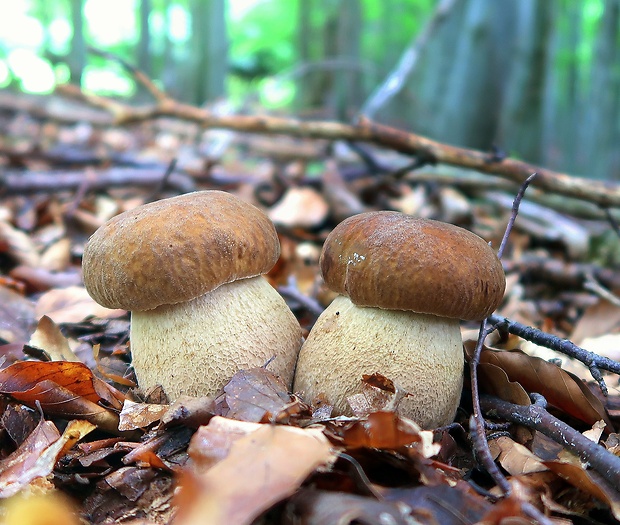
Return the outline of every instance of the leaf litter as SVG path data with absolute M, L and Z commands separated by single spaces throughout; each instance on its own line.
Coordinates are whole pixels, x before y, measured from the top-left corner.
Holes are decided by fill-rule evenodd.
M 87 236 L 112 215 L 152 199 L 151 189 L 129 182 L 116 188 L 7 196 L 0 200 L 0 419 L 0 497 L 6 500 L 5 523 L 17 523 L 43 508 L 62 523 L 77 523 L 78 516 L 93 524 L 132 521 L 140 523 L 376 524 L 391 523 L 526 523 L 525 503 L 531 503 L 559 523 L 575 520 L 602 524 L 619 517 L 619 491 L 576 456 L 537 431 L 516 424 L 486 431 L 497 463 L 507 475 L 514 493 L 501 499 L 477 462 L 468 432 L 471 409 L 466 387 L 455 424 L 443 429 L 422 429 L 391 411 L 407 393 L 382 375 L 360 377 L 360 393 L 350 400 L 357 417 L 335 418 L 324 399 L 311 400 L 291 391 L 266 368 L 239 371 L 215 398 L 181 398 L 171 404 L 158 392 L 140 392 L 131 374 L 127 312 L 103 309 L 90 298 L 81 283 L 80 258 Z M 337 150 L 326 159 L 320 151 L 312 161 L 324 171 L 322 180 L 305 174 L 306 161 L 298 162 L 302 142 L 281 143 L 275 138 L 236 137 L 228 154 L 206 170 L 197 148 L 189 147 L 179 169 L 197 187 L 222 188 L 257 201 L 278 223 L 283 255 L 268 277 L 276 286 L 293 286 L 302 296 L 284 295 L 307 334 L 316 316 L 299 298 L 309 297 L 322 308 L 334 297 L 318 277 L 318 256 L 323 238 L 337 222 L 359 211 L 389 208 L 456 223 L 469 228 L 497 244 L 507 218 L 507 207 L 481 187 L 417 183 L 406 178 L 382 180 L 360 159 L 355 167 L 369 173 L 353 179 Z M 550 241 L 531 217 L 516 226 L 513 247 L 504 260 L 510 283 L 502 313 L 616 358 L 620 324 L 620 308 L 587 289 L 574 276 L 583 274 L 584 231 L 596 246 L 602 224 L 581 223 L 579 247 L 567 236 Z M 552 412 L 618 455 L 620 406 L 616 375 L 605 374 L 611 395 L 602 398 L 587 375 L 562 355 L 562 364 L 532 355 L 536 349 L 517 338 L 503 337 L 484 349 L 480 371 L 482 391 L 519 405 L 531 404 L 530 393 L 543 394 Z M 138 167 L 143 160 L 137 149 L 147 150 L 163 174 L 171 153 L 156 146 L 177 135 L 197 136 L 193 125 L 162 122 L 139 130 L 111 128 L 102 137 L 108 154 L 92 151 L 114 168 L 114 144 L 134 144 L 136 151 L 124 151 Z M 16 149 L 2 161 L 10 169 L 55 169 L 54 157 L 35 163 Z M 60 130 L 66 156 L 80 145 L 77 129 L 52 121 L 45 123 Z M 613 291 L 613 269 L 620 261 L 610 259 L 607 267 L 590 265 L 587 270 Z M 275 146 L 290 150 L 283 170 L 264 153 Z M 405 160 L 372 148 L 370 154 L 393 166 Z M 98 175 L 95 167 L 83 176 L 93 181 Z M 161 197 L 179 192 L 164 185 Z

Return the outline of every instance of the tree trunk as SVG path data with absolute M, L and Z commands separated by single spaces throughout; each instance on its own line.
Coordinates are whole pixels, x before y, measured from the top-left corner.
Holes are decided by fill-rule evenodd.
M 226 23 L 226 0 L 194 0 L 192 4 L 192 53 L 194 68 L 194 89 L 193 102 L 198 105 L 224 96 L 226 92 L 226 80 L 228 65 L 228 45 Z
M 504 147 L 517 153 L 527 161 L 534 163 L 542 162 L 543 155 L 543 125 L 545 85 L 549 63 L 548 54 L 553 2 L 549 1 L 541 2 L 537 0 L 518 0 L 516 22 L 517 27 L 516 48 L 513 54 L 512 64 L 499 126 Z
M 83 12 L 84 0 L 71 0 L 70 4 L 73 33 L 71 40 L 71 46 L 67 61 L 69 66 L 71 82 L 81 86 L 83 72 L 85 67 L 86 59 L 86 52 L 84 34 L 84 21 Z

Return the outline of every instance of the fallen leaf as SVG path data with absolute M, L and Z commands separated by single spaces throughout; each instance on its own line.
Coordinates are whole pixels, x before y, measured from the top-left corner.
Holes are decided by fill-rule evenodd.
M 67 269 L 71 261 L 71 242 L 69 238 L 63 237 L 51 244 L 42 254 L 39 262 L 39 266 L 48 271 L 63 271 Z
M 480 519 L 492 506 L 485 498 L 475 493 L 467 483 L 460 481 L 453 485 L 446 484 L 408 488 L 395 488 L 383 489 L 382 492 L 386 500 L 392 502 L 402 502 L 411 509 L 410 515 L 421 523 L 434 523 L 444 525 L 461 525 L 467 523 L 478 523 Z
M 287 504 L 284 521 L 284 525 L 296 525 L 300 523 L 304 525 L 319 525 L 330 524 L 347 525 L 355 523 L 366 524 L 373 524 L 406 525 L 411 522 L 404 517 L 407 513 L 408 508 L 403 508 L 392 502 L 378 501 L 374 498 L 339 492 L 320 491 L 309 489 L 298 492 Z
M 494 395 L 512 403 L 523 405 L 529 405 L 531 402 L 528 394 L 521 384 L 514 381 L 510 381 L 507 374 L 501 367 L 488 363 L 481 363 L 478 369 L 480 378 L 479 382 L 487 393 Z
M 514 476 L 544 471 L 548 468 L 543 464 L 541 459 L 537 457 L 529 450 L 524 446 L 516 442 L 507 436 L 501 436 L 493 440 L 500 449 L 499 461 L 503 468 L 510 474 Z
M 47 316 L 42 316 L 35 331 L 28 342 L 28 346 L 36 348 L 43 351 L 49 356 L 52 361 L 68 361 L 79 362 L 79 360 L 70 348 L 69 343 L 56 324 Z
M 246 435 L 235 439 L 225 457 L 207 470 L 187 471 L 180 481 L 181 490 L 178 504 L 179 512 L 175 524 L 189 525 L 209 523 L 210 525 L 249 524 L 263 512 L 279 501 L 295 493 L 303 481 L 319 467 L 325 467 L 335 460 L 336 455 L 322 432 L 317 429 L 307 429 L 265 424 Z M 200 436 L 202 430 L 208 428 L 217 418 L 213 418 L 208 426 L 200 428 L 190 444 L 189 451 L 190 458 L 203 453 L 201 449 L 204 441 Z
M 161 405 L 146 403 L 137 403 L 130 400 L 125 400 L 119 418 L 118 430 L 123 431 L 141 429 L 145 428 L 160 420 L 163 414 L 166 413 L 169 407 L 166 405 Z
M 425 435 L 417 424 L 409 419 L 402 418 L 393 412 L 373 412 L 368 418 L 352 422 L 336 430 L 339 439 L 346 448 L 376 448 L 384 450 L 395 450 L 414 443 L 424 443 Z M 427 432 L 431 437 L 433 432 Z
M 97 427 L 85 421 L 76 420 L 69 423 L 61 437 L 53 423 L 41 420 L 34 432 L 26 439 L 14 453 L 0 462 L 0 497 L 5 498 L 14 495 L 28 485 L 35 479 L 47 477 L 52 471 L 59 457 L 87 434 Z
M 503 369 L 509 381 L 519 383 L 528 392 L 537 392 L 544 396 L 549 404 L 590 425 L 602 419 L 607 423 L 609 432 L 613 429 L 605 408 L 601 402 L 588 388 L 581 379 L 552 363 L 517 350 L 508 351 L 495 349 L 484 346 L 480 358 L 480 363 L 488 363 Z M 466 341 L 465 346 L 467 357 L 471 356 L 473 349 L 471 341 Z M 481 381 L 481 387 L 485 389 L 485 384 Z
M 285 422 L 290 416 L 298 414 L 305 408 L 300 401 L 289 394 L 288 389 L 282 380 L 271 372 L 263 368 L 255 368 L 248 370 L 242 370 L 236 373 L 224 388 L 229 411 L 225 416 L 234 419 L 256 422 Z
M 347 401 L 352 410 L 353 414 L 358 417 L 365 417 L 373 412 L 384 411 L 396 411 L 402 399 L 409 393 L 397 385 L 390 379 L 378 373 L 370 375 L 363 374 L 361 384 L 361 392 L 348 397 Z
M 215 413 L 215 403 L 213 399 L 209 397 L 201 397 L 199 398 L 187 396 L 181 396 L 174 401 L 168 408 L 168 409 L 161 419 L 161 428 L 167 428 L 179 425 L 196 429 L 203 425 L 207 425 Z
M 616 519 L 620 521 L 620 493 L 598 474 L 590 470 L 585 470 L 584 466 L 558 461 L 548 461 L 543 463 L 552 471 L 575 487 L 587 493 L 608 505 Z
M 68 323 L 77 323 L 88 317 L 92 316 L 106 319 L 111 318 L 119 317 L 127 313 L 123 310 L 113 310 L 105 308 L 94 301 L 88 294 L 85 288 L 76 286 L 66 287 L 68 288 L 53 289 L 45 293 L 38 299 L 35 309 L 35 314 L 37 317 L 48 316 L 57 324 Z
M 602 299 L 585 310 L 583 314 L 577 322 L 571 335 L 571 340 L 576 344 L 582 346 L 583 340 L 594 338 L 616 332 L 620 325 L 620 308 L 603 299 Z
M 8 395 L 35 409 L 38 403 L 46 414 L 71 419 L 75 418 L 86 419 L 107 432 L 118 433 L 118 413 L 103 406 L 103 404 L 120 411 L 125 396 L 114 388 L 93 376 L 91 370 L 82 363 L 61 361 L 45 362 L 24 361 L 15 363 L 0 371 L 0 392 Z
M 18 263 L 34 267 L 38 266 L 40 259 L 38 251 L 31 237 L 24 232 L 14 227 L 7 222 L 0 220 L 0 240 L 3 240 L 8 246 L 8 253 Z
M 280 201 L 268 211 L 269 218 L 276 224 L 290 228 L 314 228 L 320 226 L 325 220 L 329 212 L 329 208 L 327 203 L 322 195 L 311 187 L 290 187 L 286 192 Z
M 22 344 L 27 341 L 35 326 L 37 317 L 35 313 L 34 303 L 20 294 L 4 286 L 0 286 L 0 338 L 9 343 L 17 342 Z

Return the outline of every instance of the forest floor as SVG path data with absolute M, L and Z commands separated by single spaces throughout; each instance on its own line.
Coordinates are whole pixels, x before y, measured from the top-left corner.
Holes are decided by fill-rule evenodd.
M 615 462 L 620 450 L 620 392 L 618 384 L 620 349 L 620 237 L 615 214 L 588 201 L 528 188 L 502 259 L 507 279 L 506 299 L 488 323 L 495 328 L 480 351 L 479 384 L 472 397 L 468 367 L 456 423 L 440 429 L 424 429 L 388 410 L 394 391 L 381 391 L 389 381 L 360 380 L 369 401 L 351 418 L 331 417 L 330 408 L 292 392 L 265 367 L 238 372 L 217 398 L 184 398 L 169 404 L 162 391 L 143 392 L 137 387 L 130 364 L 128 311 L 104 309 L 90 298 L 82 283 L 81 258 L 87 238 L 109 218 L 147 202 L 205 188 L 228 191 L 262 208 L 276 225 L 283 253 L 267 277 L 286 300 L 307 335 L 317 317 L 336 295 L 323 284 L 317 262 L 325 236 L 345 218 L 364 211 L 388 209 L 456 224 L 474 232 L 498 248 L 510 219 L 519 184 L 487 174 L 412 157 L 373 144 L 212 129 L 168 116 L 117 126 L 105 111 L 61 97 L 35 98 L 0 92 L 0 494 L 5 523 L 122 523 L 296 524 L 527 523 L 535 520 L 553 523 L 610 523 L 620 519 L 620 471 Z M 462 323 L 466 360 L 474 355 L 479 323 Z M 480 403 L 489 425 L 478 429 L 472 415 Z M 490 472 L 486 452 L 498 470 Z M 581 360 L 566 356 L 566 351 L 576 351 Z

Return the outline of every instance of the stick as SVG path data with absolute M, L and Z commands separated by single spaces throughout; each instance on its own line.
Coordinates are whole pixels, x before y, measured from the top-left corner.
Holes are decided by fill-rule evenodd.
M 494 155 L 476 150 L 451 146 L 391 127 L 375 123 L 365 118 L 360 118 L 356 126 L 332 121 L 302 121 L 297 119 L 266 116 L 230 115 L 216 115 L 205 109 L 181 103 L 167 97 L 150 106 L 135 107 L 107 98 L 85 93 L 75 86 L 64 85 L 57 88 L 57 92 L 88 102 L 92 106 L 105 109 L 114 116 L 116 124 L 121 125 L 164 117 L 170 117 L 197 123 L 205 128 L 218 128 L 250 133 L 273 134 L 284 134 L 294 137 L 367 142 L 409 155 L 431 159 L 435 163 L 440 163 L 472 169 L 483 173 L 494 174 L 522 185 L 533 172 L 539 173 L 534 185 L 546 191 L 587 201 L 606 207 L 620 207 L 620 184 L 584 179 L 535 166 L 513 158 L 498 159 Z
M 486 414 L 492 417 L 506 420 L 537 430 L 580 457 L 585 462 L 589 463 L 592 467 L 598 473 L 615 488 L 620 486 L 620 458 L 586 437 L 562 421 L 549 414 L 545 408 L 544 398 L 540 395 L 532 396 L 535 401 L 532 405 L 526 406 L 513 404 L 492 396 L 485 395 L 481 396 L 481 405 Z
M 608 391 L 600 370 L 606 370 L 620 375 L 620 363 L 605 357 L 600 356 L 576 345 L 570 341 L 542 331 L 536 328 L 526 326 L 498 315 L 491 315 L 488 320 L 497 328 L 503 328 L 512 334 L 539 345 L 562 353 L 578 360 L 588 367 L 593 378 L 596 380 L 604 395 L 607 395 Z

